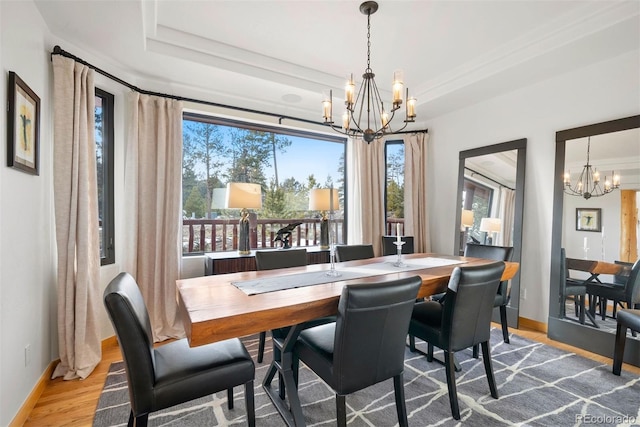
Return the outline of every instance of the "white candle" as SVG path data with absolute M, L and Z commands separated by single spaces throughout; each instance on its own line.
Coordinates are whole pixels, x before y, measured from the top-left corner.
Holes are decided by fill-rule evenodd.
M 584 249 L 587 249 L 588 246 L 587 237 L 584 237 L 584 241 L 583 246 Z
M 400 234 L 400 223 L 397 223 L 396 226 L 396 231 L 397 241 L 399 242 L 401 241 Z
M 601 233 L 603 240 L 605 236 L 605 229 L 603 225 L 602 228 Z

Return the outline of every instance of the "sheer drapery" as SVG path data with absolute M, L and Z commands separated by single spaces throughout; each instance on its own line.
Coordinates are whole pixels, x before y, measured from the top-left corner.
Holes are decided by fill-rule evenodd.
M 101 360 L 101 345 L 98 314 L 101 309 L 101 296 L 99 278 L 100 261 L 94 112 L 95 102 L 94 72 L 86 66 L 55 54 L 52 58 L 54 78 L 53 96 L 54 118 L 54 194 L 57 252 L 57 318 L 60 362 L 54 370 L 53 378 L 62 376 L 66 380 L 87 377 Z
M 182 102 L 133 92 L 129 94 L 130 122 L 125 163 L 126 231 L 125 254 L 125 270 L 134 276 L 141 290 L 148 308 L 155 342 L 185 335 L 177 313 L 176 281 L 179 277 L 181 262 L 181 190 L 182 160 Z
M 516 191 L 507 188 L 501 187 L 500 192 L 500 197 L 499 218 L 502 218 L 501 231 L 497 241 L 497 245 L 504 246 L 513 246 L 513 232 L 515 213 L 515 203 Z
M 385 172 L 384 142 L 376 140 L 368 144 L 361 139 L 354 139 L 350 138 L 347 143 L 347 158 L 352 160 L 352 167 L 348 169 L 347 189 L 348 199 L 348 230 L 347 243 L 352 244 L 372 244 L 374 248 L 374 254 L 378 256 L 382 255 L 382 248 L 381 237 L 384 233 L 385 215 L 384 198 Z
M 419 252 L 431 252 L 428 215 L 427 184 L 427 152 L 429 135 L 423 132 L 407 135 L 403 138 L 405 149 L 404 203 L 405 221 L 405 235 L 414 235 L 414 251 Z

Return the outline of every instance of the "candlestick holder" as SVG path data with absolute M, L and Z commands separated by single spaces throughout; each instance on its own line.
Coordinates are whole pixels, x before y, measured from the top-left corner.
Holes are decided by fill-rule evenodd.
M 406 264 L 403 263 L 402 258 L 402 246 L 406 243 L 403 241 L 395 241 L 394 244 L 396 245 L 397 249 L 397 260 L 392 264 L 396 267 L 406 267 Z
M 338 277 L 342 274 L 335 269 L 335 253 L 336 249 L 335 238 L 335 230 L 333 229 L 332 218 L 332 211 L 329 216 L 329 225 L 330 229 L 329 236 L 330 258 L 330 270 L 326 272 L 326 276 Z

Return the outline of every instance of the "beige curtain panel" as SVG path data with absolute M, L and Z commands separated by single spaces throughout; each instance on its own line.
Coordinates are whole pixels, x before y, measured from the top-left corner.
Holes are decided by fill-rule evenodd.
M 496 243 L 501 246 L 513 246 L 513 232 L 515 213 L 515 199 L 516 195 L 515 191 L 510 189 L 501 187 L 500 192 L 500 206 L 499 210 L 500 214 L 499 217 L 502 218 L 501 230 Z
M 377 257 L 382 255 L 382 248 L 381 237 L 384 233 L 385 215 L 384 197 L 385 171 L 384 142 L 376 140 L 369 144 L 361 139 L 349 139 L 347 145 L 348 152 L 347 157 L 353 159 L 348 178 L 349 209 L 348 239 L 348 244 L 372 244 L 374 248 L 374 253 Z
M 427 185 L 427 159 L 429 134 L 421 132 L 404 136 L 405 156 L 405 185 L 404 190 L 405 234 L 414 236 L 414 252 L 431 252 L 429 229 Z
M 125 162 L 126 234 L 124 267 L 126 271 L 133 275 L 139 285 L 149 311 L 155 341 L 183 337 L 185 332 L 177 315 L 176 281 L 179 277 L 182 253 L 181 242 L 181 188 L 182 166 L 182 102 L 133 92 L 129 94 L 130 121 Z
M 101 345 L 97 313 L 102 309 L 99 275 L 100 262 L 95 134 L 94 121 L 95 92 L 92 69 L 67 58 L 55 54 L 52 58 L 54 75 L 53 101 L 54 111 L 54 195 L 57 251 L 58 255 L 57 278 L 58 339 L 60 362 L 54 370 L 53 378 L 62 376 L 66 380 L 88 377 L 101 359 Z

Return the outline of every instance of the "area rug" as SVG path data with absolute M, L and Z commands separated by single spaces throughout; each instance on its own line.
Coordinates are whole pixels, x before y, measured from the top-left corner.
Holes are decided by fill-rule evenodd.
M 497 400 L 490 396 L 482 360 L 472 358 L 470 349 L 455 354 L 462 370 L 456 374 L 461 421 L 454 420 L 451 415 L 444 366 L 435 362 L 430 363 L 419 353 L 405 352 L 405 393 L 410 426 L 450 426 L 464 424 L 470 426 L 518 426 L 637 425 L 640 421 L 640 377 L 624 371 L 620 377 L 613 375 L 610 366 L 511 334 L 510 344 L 503 343 L 500 330 L 494 328 L 491 339 L 492 359 L 499 395 Z M 235 409 L 227 410 L 226 391 L 152 414 L 149 419 L 149 426 L 246 426 L 243 387 L 236 387 L 235 392 Z M 383 427 L 397 425 L 392 380 L 347 396 L 347 422 L 352 427 Z M 94 418 L 93 427 L 126 426 L 130 409 L 123 362 L 115 362 L 111 366 Z M 307 368 L 301 363 L 299 393 L 307 426 L 335 426 L 335 405 L 333 392 Z M 269 427 L 286 425 L 262 389 L 261 382 L 269 363 L 256 364 L 256 425 Z M 256 336 L 242 339 L 255 357 L 258 341 Z M 426 345 L 417 339 L 417 347 L 426 350 Z M 270 352 L 265 352 L 265 361 L 270 360 Z M 443 357 L 437 351 L 435 357 Z

